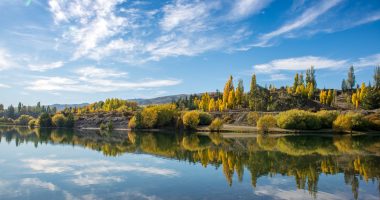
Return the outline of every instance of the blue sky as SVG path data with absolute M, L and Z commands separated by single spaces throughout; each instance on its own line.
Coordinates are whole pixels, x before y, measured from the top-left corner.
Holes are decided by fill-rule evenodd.
M 147 98 L 175 94 L 221 90 L 229 74 L 233 75 L 236 81 L 241 78 L 248 89 L 251 73 L 257 73 L 259 85 L 272 84 L 279 86 L 291 83 L 295 72 L 302 72 L 313 64 L 317 70 L 317 87 L 339 88 L 349 66 L 354 65 L 358 82 L 372 82 L 374 67 L 380 64 L 380 1 L 376 0 L 359 1 L 341 0 L 310 1 L 304 0 L 269 0 L 157 1 L 99 0 L 1 0 L 0 6 L 0 102 L 6 105 L 15 104 L 20 101 L 30 105 L 40 101 L 44 104 L 92 102 L 110 97 L 128 98 Z

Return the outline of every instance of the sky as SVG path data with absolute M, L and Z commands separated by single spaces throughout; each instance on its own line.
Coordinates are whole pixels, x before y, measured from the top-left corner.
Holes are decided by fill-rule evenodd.
M 238 79 L 242 79 L 247 91 L 251 75 L 255 72 L 259 84 L 263 86 L 272 84 L 278 87 L 291 84 L 295 73 L 302 73 L 313 64 L 315 68 L 318 88 L 340 88 L 342 79 L 346 77 L 348 68 L 354 65 L 357 83 L 373 81 L 373 72 L 376 66 L 380 64 L 380 0 L 357 1 L 353 0 L 232 0 L 193 1 L 181 0 L 154 1 L 108 0 L 0 0 L 0 77 L 0 103 L 7 105 L 21 103 L 34 105 L 39 101 L 43 104 L 59 103 L 63 104 L 92 102 L 114 97 L 123 99 L 146 98 L 178 94 L 186 94 L 222 90 L 229 75 L 233 75 L 236 85 Z

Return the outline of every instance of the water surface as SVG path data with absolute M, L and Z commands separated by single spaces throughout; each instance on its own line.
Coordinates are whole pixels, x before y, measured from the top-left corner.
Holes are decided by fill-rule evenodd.
M 124 132 L 101 133 L 96 131 L 48 130 L 29 129 L 17 127 L 0 127 L 0 163 L 1 167 L 0 180 L 0 199 L 379 199 L 380 155 L 380 136 L 287 136 L 275 137 L 259 135 L 251 138 L 224 138 L 218 134 L 208 136 L 174 133 L 146 133 Z

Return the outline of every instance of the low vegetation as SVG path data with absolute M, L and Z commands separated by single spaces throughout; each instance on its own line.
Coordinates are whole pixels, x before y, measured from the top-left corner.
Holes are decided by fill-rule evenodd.
M 314 113 L 306 111 L 300 110 L 288 110 L 290 111 L 281 112 L 278 116 L 277 120 L 277 124 L 280 128 L 287 129 L 308 130 L 316 130 L 321 128 L 322 127 L 320 118 Z
M 189 111 L 184 114 L 182 118 L 183 118 L 183 123 L 185 128 L 188 129 L 196 129 L 200 121 L 199 116 L 199 112 L 197 111 Z
M 267 132 L 268 132 L 270 128 L 276 127 L 276 125 L 277 121 L 275 117 L 271 115 L 265 115 L 261 117 L 260 117 L 258 121 L 257 122 L 257 127 L 260 131 Z
M 223 127 L 224 121 L 219 118 L 215 118 L 209 126 L 209 130 L 212 132 L 220 132 Z
M 367 130 L 369 126 L 369 122 L 363 115 L 358 113 L 348 112 L 349 113 L 341 114 L 339 115 L 333 123 L 333 129 L 336 131 L 341 132 L 348 131 L 350 132 L 354 130 Z

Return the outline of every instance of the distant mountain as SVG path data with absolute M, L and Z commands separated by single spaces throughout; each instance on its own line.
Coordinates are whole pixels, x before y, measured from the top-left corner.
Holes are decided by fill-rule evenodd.
M 180 94 L 178 95 L 174 95 L 159 97 L 148 99 L 144 99 L 140 98 L 136 99 L 128 99 L 129 101 L 133 101 L 138 103 L 140 105 L 160 104 L 171 103 L 172 101 L 176 101 L 181 98 L 186 98 L 184 97 L 189 96 L 191 95 L 184 94 Z M 64 110 L 65 108 L 74 107 L 81 107 L 89 105 L 89 103 L 83 103 L 79 104 L 58 104 L 48 105 L 51 107 L 56 107 L 58 111 Z
M 148 99 L 129 99 L 129 101 L 134 101 L 138 103 L 140 105 L 159 104 L 172 103 L 170 102 L 175 101 L 176 101 L 181 98 L 184 98 L 190 95 L 184 94 L 181 94 L 177 95 L 173 95 L 160 97 Z
M 79 104 L 58 104 L 48 105 L 51 107 L 57 107 L 55 108 L 59 111 L 66 109 L 64 108 L 68 108 L 73 107 L 71 108 L 77 107 L 81 107 L 89 105 L 88 103 L 83 103 Z

